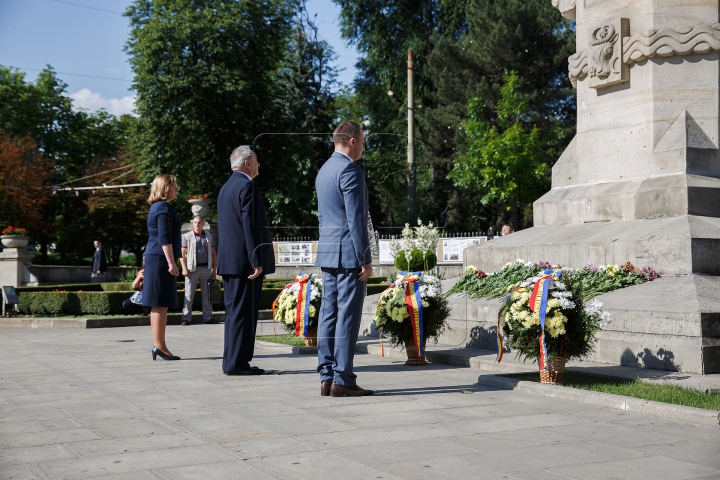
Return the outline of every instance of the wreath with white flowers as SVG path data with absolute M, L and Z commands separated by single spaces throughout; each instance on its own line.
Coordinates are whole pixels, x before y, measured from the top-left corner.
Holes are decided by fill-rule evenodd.
M 296 333 L 296 326 L 298 310 L 298 300 L 300 292 L 302 286 L 300 282 L 296 281 L 285 286 L 276 299 L 273 310 L 275 320 L 280 322 L 283 327 L 289 332 Z M 313 275 L 311 276 L 310 295 L 310 301 L 308 321 L 309 330 L 317 330 L 322 294 L 322 278 Z
M 407 279 L 398 278 L 391 286 L 380 295 L 376 308 L 374 318 L 376 326 L 387 336 L 392 344 L 398 345 L 408 341 L 412 342 L 413 334 L 411 322 L 407 305 L 406 293 Z M 446 297 L 443 295 L 439 278 L 431 275 L 420 275 L 417 281 L 419 285 L 418 289 L 422 305 L 423 315 L 423 333 L 424 339 L 432 338 L 436 343 L 439 336 L 447 326 L 447 319 L 451 313 Z

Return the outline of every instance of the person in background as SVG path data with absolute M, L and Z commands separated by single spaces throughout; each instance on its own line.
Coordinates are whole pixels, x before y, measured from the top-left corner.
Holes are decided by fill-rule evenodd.
M 185 278 L 185 295 L 181 325 L 190 325 L 192 318 L 192 308 L 198 282 L 200 282 L 203 320 L 205 324 L 213 324 L 217 323 L 212 316 L 212 305 L 209 298 L 209 289 L 208 280 L 216 277 L 216 250 L 214 240 L 211 234 L 203 231 L 205 223 L 203 217 L 197 216 L 192 220 L 193 230 L 182 235 L 182 255 L 180 259 L 182 267 L 182 273 Z
M 142 306 L 142 296 L 144 277 L 144 267 L 137 272 L 135 279 L 132 281 L 132 289 L 136 291 L 131 297 L 122 302 L 122 307 L 125 309 L 133 313 L 141 313 L 148 314 L 150 311 Z
M 501 232 L 502 232 L 502 236 L 505 236 L 510 234 L 514 232 L 514 231 L 511 225 L 507 224 L 503 224 Z
M 94 242 L 95 251 L 93 256 L 93 260 L 91 278 L 95 281 L 104 279 L 105 272 L 107 271 L 107 266 L 104 253 L 104 249 L 102 247 L 102 242 L 96 239 Z M 104 278 L 96 278 L 94 277 L 103 277 Z
M 165 360 L 179 360 L 180 357 L 172 355 L 166 344 L 165 336 L 168 308 L 178 308 L 177 282 L 178 268 L 176 262 L 181 253 L 180 219 L 169 202 L 177 198 L 178 190 L 175 177 L 167 174 L 160 174 L 153 180 L 148 201 L 150 208 L 147 221 L 149 238 L 145 252 L 145 264 L 143 298 L 143 307 L 151 307 L 151 324 L 154 341 L 154 346 L 151 353 L 154 361 L 158 355 Z

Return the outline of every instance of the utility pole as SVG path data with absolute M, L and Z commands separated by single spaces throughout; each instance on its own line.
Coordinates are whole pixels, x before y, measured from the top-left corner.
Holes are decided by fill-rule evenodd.
M 407 193 L 408 205 L 408 222 L 413 225 L 417 217 L 416 212 L 416 170 L 414 144 L 414 71 L 413 51 L 409 49 L 408 54 L 407 70 L 408 80 L 408 135 L 407 160 L 407 173 L 408 189 Z

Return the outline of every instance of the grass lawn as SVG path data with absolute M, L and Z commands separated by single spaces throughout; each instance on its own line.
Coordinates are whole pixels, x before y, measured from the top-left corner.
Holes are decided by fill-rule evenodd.
M 638 379 L 632 380 L 617 378 L 600 377 L 566 370 L 564 374 L 563 386 L 632 397 L 642 399 L 711 410 L 720 410 L 720 394 L 705 392 L 695 389 L 676 385 L 649 383 Z M 527 374 L 511 374 L 503 376 L 520 380 L 539 382 L 539 373 L 529 373 Z
M 288 345 L 304 347 L 305 343 L 303 337 L 296 337 L 291 334 L 283 334 L 279 335 L 275 335 L 257 336 L 256 339 L 257 340 L 276 343 Z

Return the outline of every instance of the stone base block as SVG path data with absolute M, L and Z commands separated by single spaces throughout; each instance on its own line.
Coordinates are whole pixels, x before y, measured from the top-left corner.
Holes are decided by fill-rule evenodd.
M 673 275 L 694 273 L 720 275 L 720 218 L 686 215 L 676 217 L 535 227 L 517 232 L 464 250 L 464 265 L 473 265 L 487 272 L 497 271 L 506 263 L 519 258 L 532 261 L 546 261 L 576 268 L 592 263 L 598 265 L 631 262 L 637 266 L 651 266 L 662 274 Z

